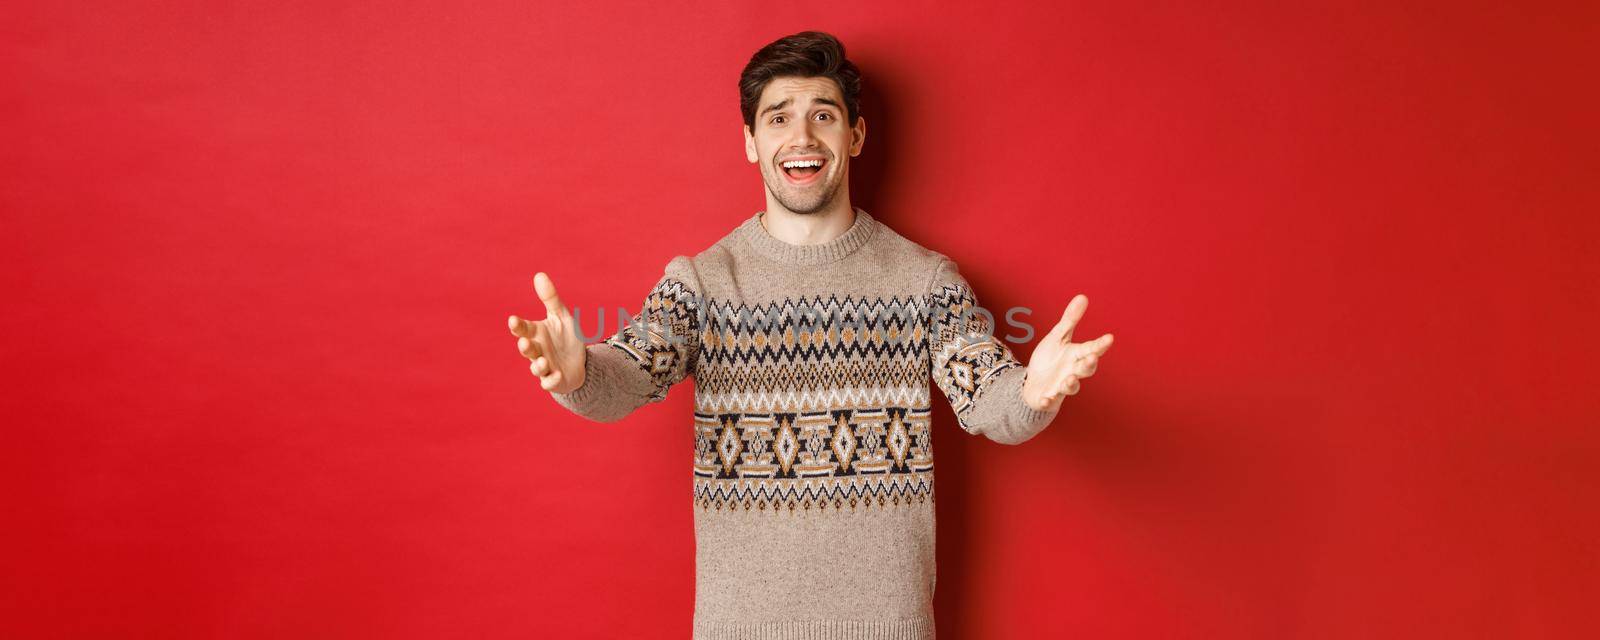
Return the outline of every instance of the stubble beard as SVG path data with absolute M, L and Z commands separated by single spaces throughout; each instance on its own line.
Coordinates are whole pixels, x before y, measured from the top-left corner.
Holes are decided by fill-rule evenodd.
M 823 210 L 834 201 L 842 180 L 833 180 L 831 184 L 811 185 L 802 188 L 805 193 L 797 193 L 794 186 L 789 184 L 785 176 L 768 173 L 764 168 L 763 172 L 769 190 L 778 202 L 790 212 L 801 215 L 813 214 Z M 783 169 L 774 163 L 772 171 L 781 173 Z M 833 162 L 829 162 L 826 168 L 832 173 Z M 830 176 L 822 176 L 822 180 L 830 180 Z

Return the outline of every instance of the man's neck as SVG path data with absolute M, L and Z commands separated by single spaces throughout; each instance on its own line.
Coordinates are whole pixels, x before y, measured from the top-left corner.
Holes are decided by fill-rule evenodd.
M 795 245 L 809 245 L 826 243 L 840 236 L 850 229 L 855 221 L 856 213 L 847 199 L 841 199 L 822 211 L 809 214 L 795 214 L 779 206 L 770 206 L 760 217 L 760 222 L 768 233 L 776 239 Z

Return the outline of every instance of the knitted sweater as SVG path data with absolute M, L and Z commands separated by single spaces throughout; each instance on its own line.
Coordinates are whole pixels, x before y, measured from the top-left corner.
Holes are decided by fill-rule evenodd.
M 693 638 L 699 640 L 808 638 L 926 639 L 934 637 L 935 527 L 930 377 L 949 401 L 962 430 L 1006 444 L 1020 444 L 1045 428 L 1058 411 L 1035 412 L 1020 397 L 1026 369 L 993 330 L 993 323 L 950 258 L 908 240 L 859 208 L 848 231 L 825 244 L 793 245 L 769 235 L 758 212 L 703 252 L 673 257 L 629 324 L 602 341 L 588 345 L 584 385 L 568 394 L 552 394 L 558 403 L 584 418 L 609 423 L 664 397 L 673 384 L 694 376 L 692 495 L 695 510 L 696 574 Z

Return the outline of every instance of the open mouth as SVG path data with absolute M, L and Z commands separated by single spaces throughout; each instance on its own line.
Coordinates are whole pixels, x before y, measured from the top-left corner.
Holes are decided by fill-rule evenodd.
M 788 180 L 794 184 L 805 184 L 815 181 L 827 164 L 827 160 L 820 158 L 788 159 L 780 163 L 780 168 Z

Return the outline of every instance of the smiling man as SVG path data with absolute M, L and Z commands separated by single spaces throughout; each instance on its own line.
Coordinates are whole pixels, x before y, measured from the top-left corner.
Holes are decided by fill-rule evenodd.
M 672 258 L 630 325 L 594 345 L 581 343 L 574 319 L 546 273 L 535 274 L 535 287 L 547 314 L 543 320 L 509 319 L 510 328 L 540 385 L 562 406 L 593 421 L 612 422 L 665 397 L 670 387 L 692 375 L 695 380 L 692 463 L 697 567 L 693 637 L 700 640 L 746 638 L 838 638 L 921 639 L 934 637 L 935 531 L 930 378 L 950 403 L 960 429 L 1005 444 L 1023 444 L 1046 427 L 1111 345 L 1111 334 L 1077 344 L 1070 340 L 1088 300 L 1076 295 L 1024 365 L 993 334 L 993 320 L 949 257 L 912 242 L 849 201 L 849 164 L 865 143 L 867 122 L 859 115 L 860 75 L 834 36 L 810 30 L 777 40 L 756 52 L 739 77 L 746 158 L 759 166 L 767 204 L 707 249 Z

